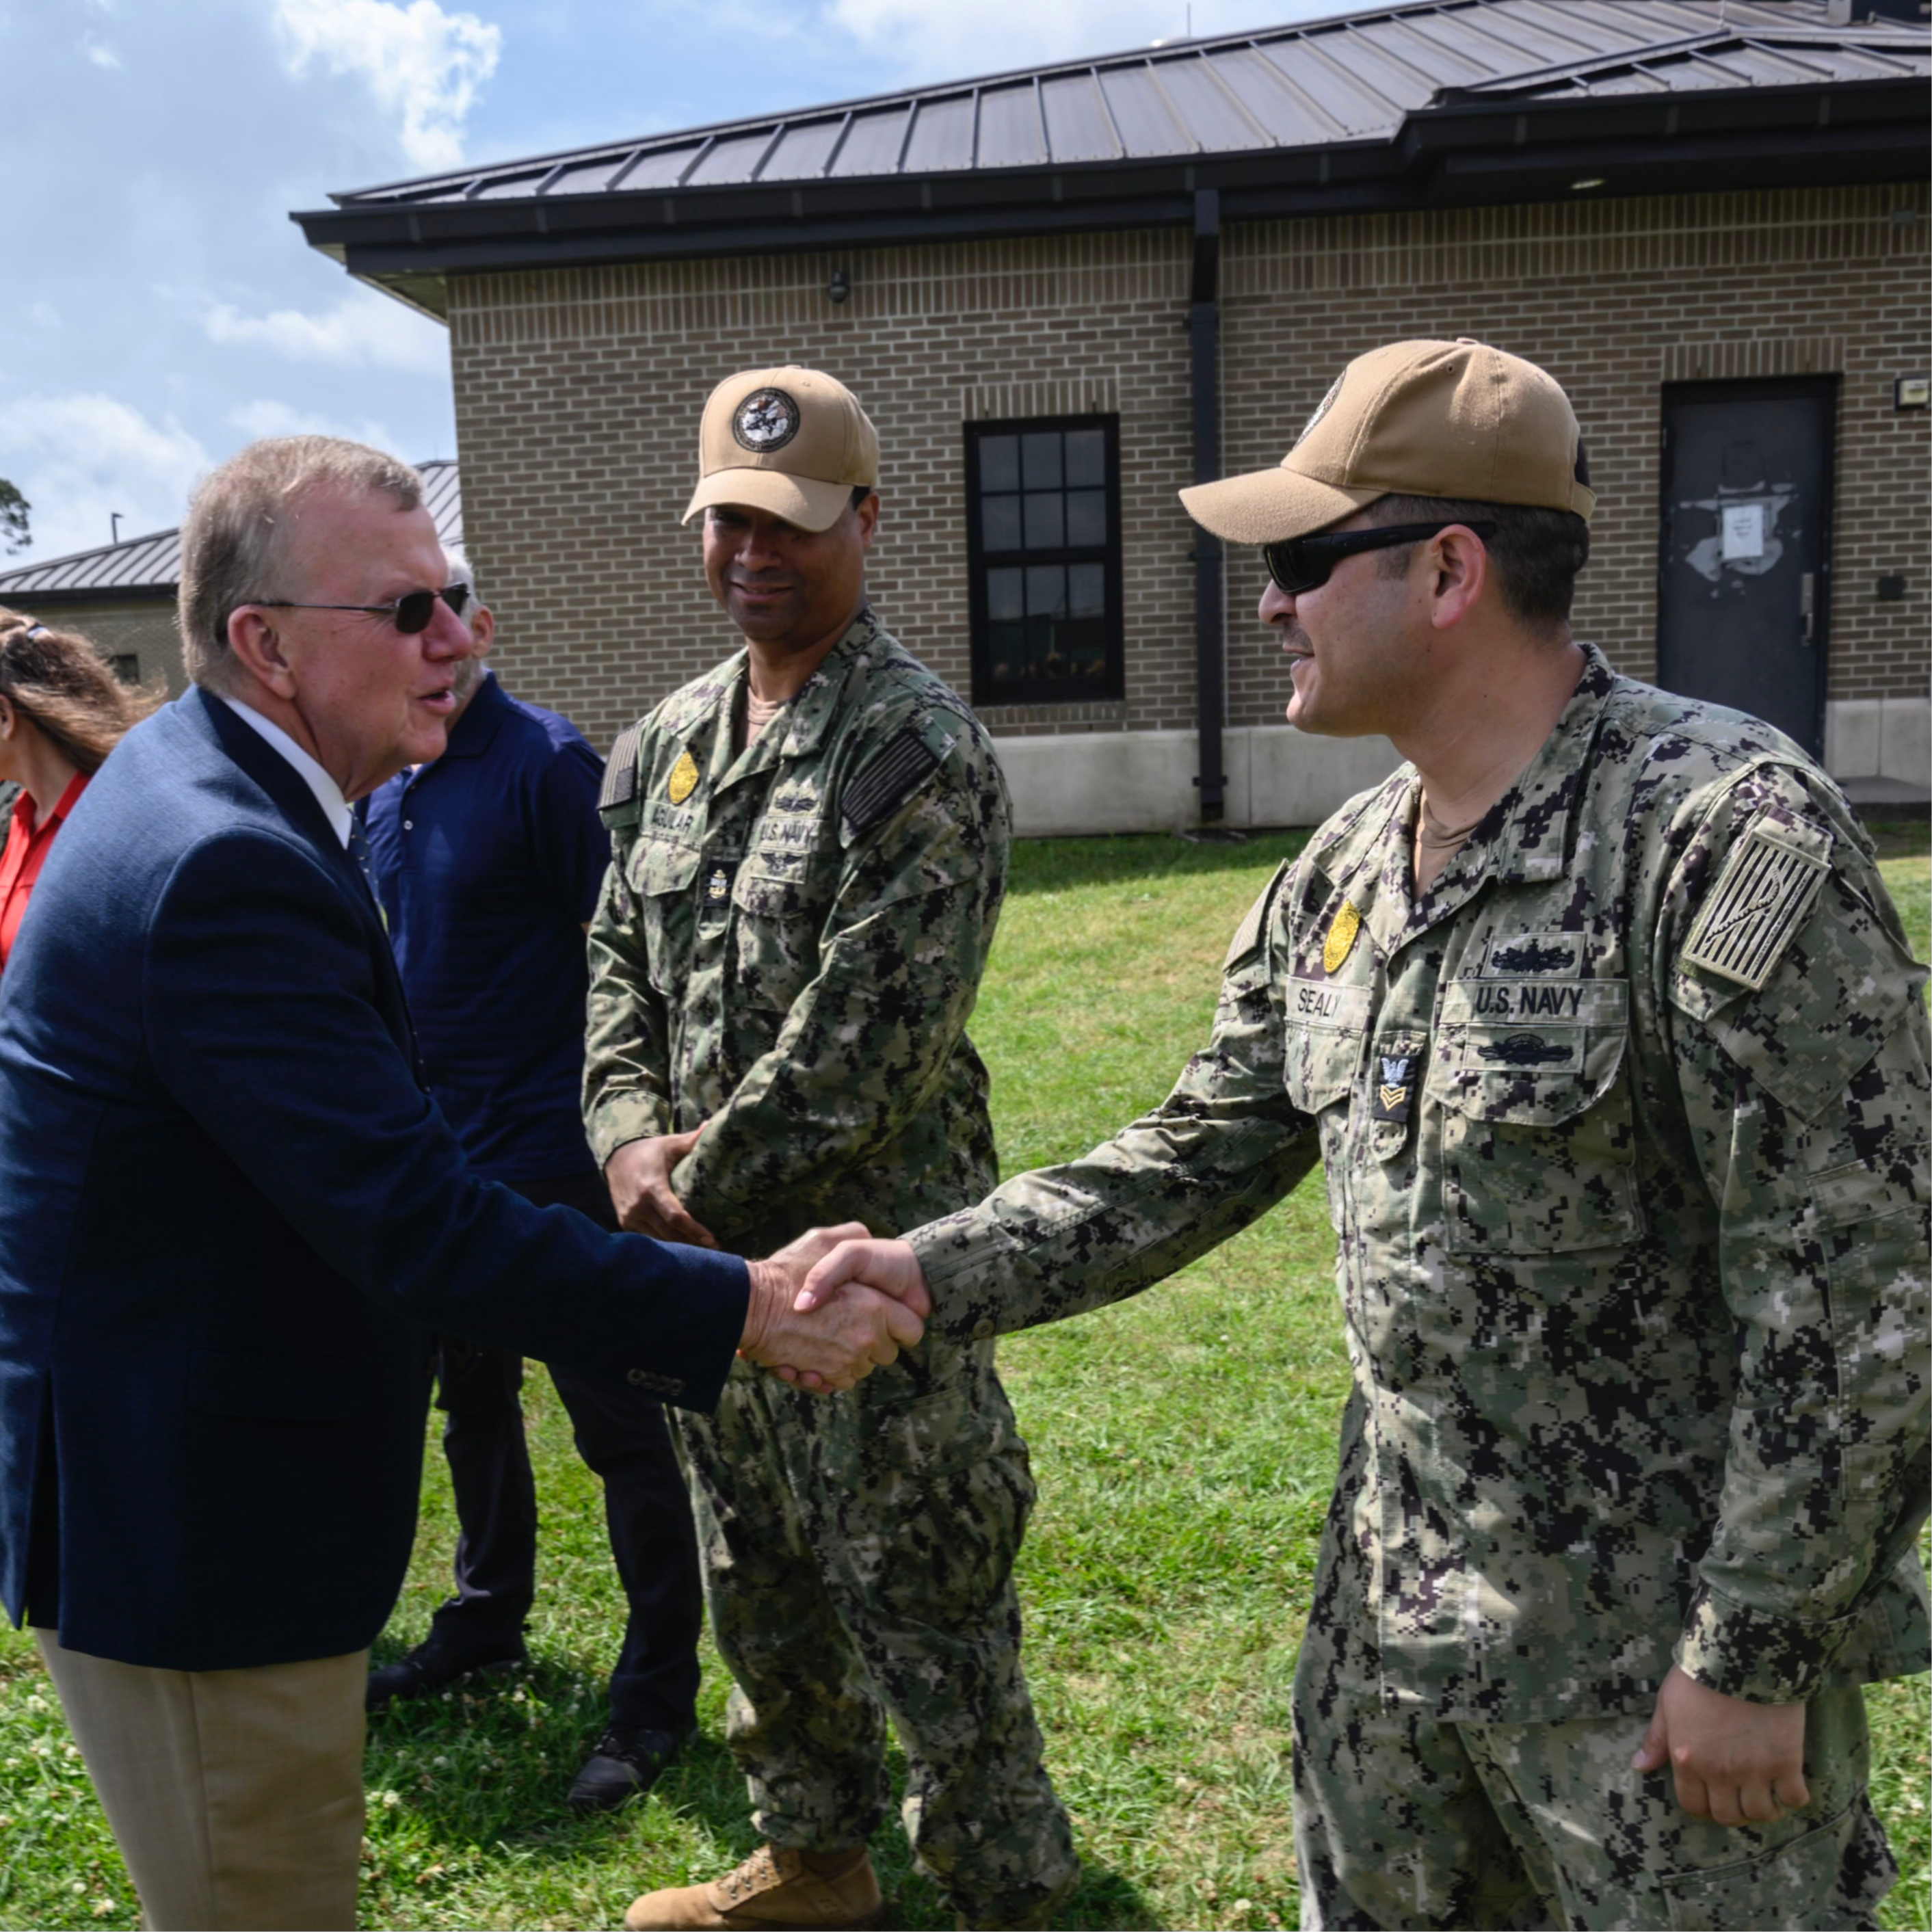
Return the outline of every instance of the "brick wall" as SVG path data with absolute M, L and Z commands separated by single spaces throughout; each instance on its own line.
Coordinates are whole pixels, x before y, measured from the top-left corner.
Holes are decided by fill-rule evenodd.
M 1232 232 L 1224 267 L 1224 452 L 1230 472 L 1276 461 L 1344 362 L 1376 343 L 1410 335 L 1474 336 L 1538 362 L 1563 383 L 1582 422 L 1597 495 L 1591 562 L 1579 580 L 1575 628 L 1604 645 L 1618 668 L 1641 678 L 1654 676 L 1661 385 L 1668 381 L 1840 373 L 1829 698 L 1924 694 L 1928 677 L 1928 434 L 1932 411 L 1894 412 L 1893 378 L 1927 369 L 1927 188 L 1919 183 L 1893 187 L 1673 197 L 1257 224 Z M 1276 722 L 1280 674 L 1273 644 L 1249 618 L 1264 580 L 1254 553 L 1234 552 L 1230 560 L 1230 716 L 1234 723 Z M 1908 576 L 1907 601 L 1879 604 L 1875 580 L 1888 572 Z
M 998 415 L 1114 409 L 1120 414 L 1127 644 L 1124 704 L 992 712 L 996 732 L 1036 734 L 1184 728 L 1193 722 L 1192 531 L 1174 493 L 1190 478 L 1186 237 L 1161 232 L 452 278 L 451 337 L 468 546 L 503 626 L 496 662 L 512 689 L 569 713 L 601 744 L 660 696 L 733 649 L 736 638 L 703 588 L 696 532 L 676 524 L 694 476 L 697 419 L 710 387 L 735 369 L 795 360 L 831 370 L 857 392 L 881 430 L 884 517 L 871 572 L 875 602 L 908 646 L 962 691 L 969 685 L 962 422 Z M 1236 225 L 1224 255 L 1224 455 L 1229 471 L 1275 462 L 1348 356 L 1401 334 L 1477 335 L 1544 363 L 1570 391 L 1585 423 L 1599 500 L 1594 556 L 1580 595 L 1578 625 L 1639 675 L 1652 670 L 1659 387 L 1666 380 L 1840 370 L 1833 698 L 1924 693 L 1926 674 L 1927 413 L 1894 414 L 1892 379 L 1926 366 L 1926 189 L 1914 185 L 1687 197 Z M 1261 579 L 1252 553 L 1229 563 L 1229 723 L 1276 723 L 1284 699 L 1278 656 L 1251 614 Z M 1876 574 L 1904 570 L 1911 587 L 1904 604 L 1875 602 Z M 835 305 L 824 292 L 835 267 L 850 274 L 851 298 Z
M 451 298 L 452 355 L 468 547 L 504 628 L 496 661 L 511 688 L 568 712 L 601 744 L 656 698 L 736 647 L 736 637 L 703 586 L 697 530 L 677 525 L 695 477 L 698 419 L 710 387 L 736 369 L 796 361 L 830 370 L 854 388 L 881 430 L 883 520 L 868 572 L 875 604 L 908 646 L 962 691 L 969 686 L 962 422 L 994 410 L 1117 410 L 1120 416 L 1128 642 L 1126 705 L 1078 706 L 1077 729 L 1184 722 L 1192 715 L 1190 526 L 1172 492 L 1189 463 L 1184 238 L 1175 233 L 1139 232 L 1031 243 L 982 244 L 454 279 Z M 1000 729 L 1065 729 L 1050 712 L 998 713 Z M 824 290 L 836 266 L 851 272 L 850 299 L 834 305 Z
M 173 600 L 137 599 L 78 604 L 36 604 L 30 597 L 22 597 L 19 606 L 53 628 L 84 635 L 106 658 L 133 655 L 138 661 L 138 682 L 148 685 L 165 684 L 171 695 L 178 695 L 187 687 Z

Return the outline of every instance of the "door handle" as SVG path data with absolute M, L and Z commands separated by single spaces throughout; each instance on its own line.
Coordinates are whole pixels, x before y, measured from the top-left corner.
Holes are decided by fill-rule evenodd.
M 1816 607 L 1816 577 L 1814 572 L 1805 572 L 1799 578 L 1799 598 L 1802 622 L 1802 641 L 1805 646 L 1810 647 L 1814 643 Z

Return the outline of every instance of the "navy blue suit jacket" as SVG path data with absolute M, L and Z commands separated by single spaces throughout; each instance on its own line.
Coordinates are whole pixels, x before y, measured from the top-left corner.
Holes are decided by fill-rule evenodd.
M 716 1402 L 743 1324 L 747 1270 L 736 1258 L 602 1232 L 566 1208 L 538 1209 L 474 1173 L 417 1077 L 409 1019 L 390 948 L 363 881 L 300 776 L 222 704 L 196 690 L 135 729 L 102 769 L 55 844 L 0 985 L 0 1593 L 11 1616 L 59 1628 L 65 1647 L 138 1664 L 188 1670 L 247 1666 L 341 1654 L 368 1644 L 392 1607 L 411 1552 L 425 1418 L 430 1329 L 446 1330 L 706 1408 Z

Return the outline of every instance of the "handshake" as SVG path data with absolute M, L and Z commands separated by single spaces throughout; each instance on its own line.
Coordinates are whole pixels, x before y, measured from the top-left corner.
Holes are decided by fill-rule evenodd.
M 802 1387 L 821 1394 L 844 1390 L 920 1340 L 932 1302 L 914 1251 L 904 1242 L 870 1239 L 862 1224 L 814 1229 L 766 1259 L 750 1262 L 751 1296 L 739 1352 L 742 1357 Z
M 818 1393 L 842 1392 L 920 1340 L 932 1304 L 914 1250 L 904 1242 L 872 1239 L 863 1225 L 853 1222 L 811 1231 L 767 1259 L 749 1262 L 752 1292 L 738 1353 L 788 1381 Z M 604 1169 L 620 1226 L 652 1238 L 716 1249 L 717 1240 L 686 1208 L 671 1184 L 674 1169 L 695 1148 L 705 1128 L 704 1124 L 683 1132 L 642 1138 L 619 1147 Z

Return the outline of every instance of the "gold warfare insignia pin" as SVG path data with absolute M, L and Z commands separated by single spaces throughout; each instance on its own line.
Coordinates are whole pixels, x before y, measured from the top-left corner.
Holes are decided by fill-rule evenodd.
M 671 770 L 667 788 L 667 796 L 674 805 L 680 804 L 690 795 L 698 784 L 700 775 L 698 766 L 688 752 L 682 754 Z
M 1324 973 L 1332 976 L 1348 958 L 1360 926 L 1362 916 L 1352 903 L 1345 900 L 1334 918 L 1324 944 L 1322 961 Z
M 1756 991 L 1762 989 L 1781 955 L 1808 913 L 1829 867 L 1824 855 L 1798 849 L 1794 841 L 1760 820 L 1731 854 L 1690 932 L 1682 956 L 1685 962 Z

